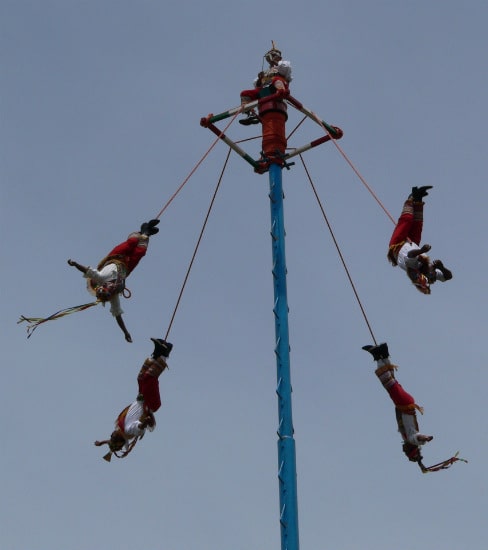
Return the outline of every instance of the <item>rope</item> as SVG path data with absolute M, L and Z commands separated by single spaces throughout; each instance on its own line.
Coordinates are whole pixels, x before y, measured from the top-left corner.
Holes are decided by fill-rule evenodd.
M 216 138 L 212 144 L 206 152 L 193 168 L 188 175 L 177 189 L 155 217 L 155 219 L 160 219 L 161 216 L 189 180 L 206 158 L 221 138 L 219 137 L 225 133 L 232 123 L 240 113 L 242 109 L 242 105 L 241 108 L 236 112 L 222 131 Z
M 178 308 L 191 270 L 199 247 L 212 209 L 229 159 L 231 152 L 231 148 L 229 148 L 225 161 L 212 198 L 195 248 L 190 262 L 177 300 L 166 334 L 165 340 L 167 340 Z
M 287 137 L 287 141 L 289 140 L 298 129 L 303 123 L 307 118 L 307 116 L 304 116 L 302 119 L 295 127 Z
M 377 345 L 377 342 L 366 314 L 351 276 L 333 231 L 326 214 L 308 170 L 304 162 L 302 154 L 299 154 L 300 158 L 317 201 L 332 238 L 351 286 L 366 324 L 371 335 L 375 345 Z
M 303 123 L 307 118 L 305 115 L 303 118 L 295 127 L 286 138 L 287 140 L 288 141 Z M 241 143 L 258 139 L 262 139 L 262 135 L 261 134 L 250 138 L 247 138 L 236 141 L 237 144 Z
M 236 144 L 245 143 L 243 142 L 252 141 L 258 139 L 262 139 L 262 135 L 258 135 L 256 136 L 235 141 Z
M 332 142 L 339 152 L 355 173 L 363 184 L 379 205 L 391 221 L 396 225 L 396 221 L 379 199 L 355 166 L 342 149 L 323 123 L 315 113 L 311 112 L 314 117 L 316 121 L 324 130 L 329 136 Z

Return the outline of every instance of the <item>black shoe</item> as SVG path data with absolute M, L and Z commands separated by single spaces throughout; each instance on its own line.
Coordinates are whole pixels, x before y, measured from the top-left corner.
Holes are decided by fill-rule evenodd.
M 155 227 L 160 223 L 160 220 L 158 219 L 153 219 L 148 222 L 148 230 L 149 236 L 151 236 L 156 234 L 159 232 L 159 228 Z
M 152 356 L 155 359 L 161 356 L 165 358 L 168 358 L 173 346 L 172 344 L 162 339 L 151 338 L 155 346 Z
M 144 223 L 141 226 L 140 232 L 145 235 L 148 236 L 154 235 L 158 233 L 160 228 L 154 227 L 159 224 L 160 220 L 156 219 L 154 219 Z
M 240 118 L 239 123 L 246 126 L 260 123 L 260 121 L 258 117 L 254 115 L 248 115 L 247 118 L 241 119 Z
M 417 202 L 422 200 L 422 198 L 428 195 L 428 190 L 432 188 L 434 186 L 424 186 L 420 187 L 413 187 L 412 189 L 411 196 L 413 200 Z
M 388 348 L 386 342 L 376 346 L 368 345 L 362 347 L 362 349 L 372 354 L 374 360 L 377 361 L 381 359 L 386 359 L 389 357 L 389 353 Z

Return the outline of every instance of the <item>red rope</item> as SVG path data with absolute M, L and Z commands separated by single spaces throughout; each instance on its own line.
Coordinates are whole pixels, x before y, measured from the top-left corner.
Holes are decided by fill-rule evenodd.
M 217 137 L 207 151 L 203 156 L 197 163 L 185 179 L 177 189 L 155 217 L 158 220 L 164 212 L 189 180 L 206 158 L 218 142 L 220 140 L 220 136 L 224 134 L 241 111 L 240 108 L 233 116 L 227 125 Z
M 317 116 L 313 111 L 312 113 L 316 121 L 325 131 L 329 136 L 332 142 L 343 157 L 376 201 L 391 221 L 396 224 L 395 220 L 386 208 L 379 199 L 355 166 L 342 149 L 323 123 Z
M 302 119 L 291 132 L 287 137 L 287 141 L 289 140 L 298 129 L 303 123 L 307 118 L 305 115 Z

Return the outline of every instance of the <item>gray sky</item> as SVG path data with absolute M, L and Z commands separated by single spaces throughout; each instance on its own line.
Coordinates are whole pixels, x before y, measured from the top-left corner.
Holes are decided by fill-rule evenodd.
M 44 316 L 62 308 L 91 301 L 80 274 L 65 263 L 69 257 L 92 266 L 142 222 L 156 215 L 213 143 L 215 136 L 198 125 L 201 117 L 237 106 L 240 90 L 250 86 L 273 39 L 293 66 L 292 95 L 327 121 L 345 130 L 340 146 L 395 219 L 412 185 L 434 185 L 426 201 L 424 239 L 454 273 L 453 281 L 435 285 L 429 298 L 415 291 L 402 271 L 390 267 L 385 256 L 393 225 L 332 143 L 304 155 L 378 342 L 387 341 L 402 384 L 425 409 L 420 428 L 436 437 L 424 450 L 425 464 L 433 464 L 459 450 L 470 462 L 427 476 L 403 457 L 392 404 L 373 373 L 374 362 L 360 347 L 372 341 L 300 162 L 283 173 L 294 423 L 297 452 L 300 541 L 302 549 L 382 550 L 485 549 L 487 537 L 487 435 L 485 411 L 487 381 L 485 246 L 488 8 L 485 2 L 361 1 L 234 3 L 211 0 L 201 4 L 148 1 L 0 1 L 1 99 L 1 222 L 6 250 L 2 269 L 3 433 L 0 455 L 0 546 L 6 550 L 163 549 L 268 549 L 280 547 L 276 441 L 277 415 L 268 181 L 233 153 L 169 337 L 174 344 L 169 370 L 160 379 L 163 402 L 156 431 L 147 435 L 127 459 L 106 463 L 92 441 L 109 436 L 117 413 L 135 398 L 137 369 L 151 350 L 150 336 L 164 336 L 228 148 L 220 141 L 161 218 L 160 233 L 151 240 L 150 250 L 128 281 L 133 298 L 123 303 L 125 320 L 135 342 L 127 344 L 108 311 L 98 307 L 40 327 L 28 341 L 19 315 Z M 308 121 L 289 143 L 297 147 L 322 134 Z M 256 129 L 234 124 L 227 133 L 237 139 L 255 135 Z M 255 157 L 259 140 L 243 145 Z M 288 128 L 301 118 L 292 112 Z

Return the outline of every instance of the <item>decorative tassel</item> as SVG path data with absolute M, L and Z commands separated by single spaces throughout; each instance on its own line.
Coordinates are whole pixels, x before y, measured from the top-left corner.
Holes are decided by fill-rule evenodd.
M 110 462 L 111 461 L 112 453 L 111 451 L 109 452 L 105 455 L 103 457 L 104 460 L 108 462 Z
M 469 462 L 465 459 L 458 457 L 459 453 L 458 451 L 454 456 L 439 463 L 428 467 L 424 466 L 420 460 L 418 463 L 423 473 L 427 473 L 436 472 L 442 470 L 447 469 L 453 464 L 458 461 L 461 461 L 467 463 Z
M 37 327 L 42 324 L 48 321 L 53 320 L 59 319 L 69 314 L 84 310 L 97 305 L 101 302 L 96 301 L 90 303 L 69 307 L 62 310 L 58 311 L 51 315 L 45 318 L 26 317 L 22 315 L 18 321 L 17 324 L 24 322 L 24 321 L 30 323 L 27 327 L 28 339 Z

